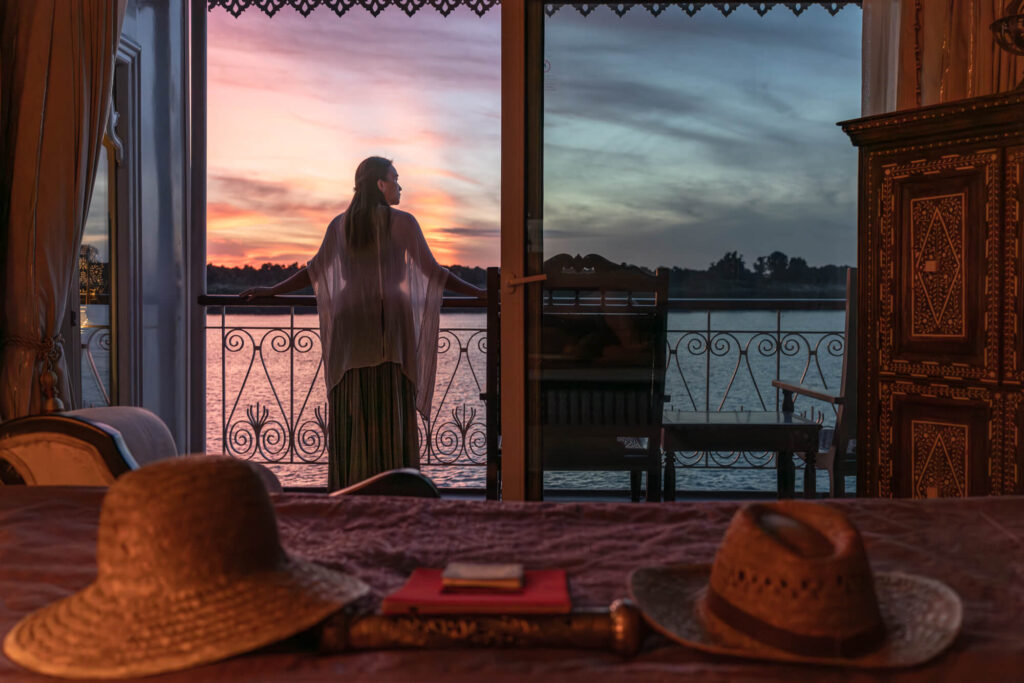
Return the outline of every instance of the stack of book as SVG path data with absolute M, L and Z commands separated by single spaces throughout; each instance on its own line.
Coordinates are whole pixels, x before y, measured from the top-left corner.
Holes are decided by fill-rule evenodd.
M 521 564 L 487 564 L 452 562 L 444 570 L 423 568 L 415 570 L 404 585 L 382 601 L 381 613 L 385 615 L 412 614 L 432 615 L 451 614 L 565 614 L 571 610 L 565 571 L 559 569 L 525 570 Z

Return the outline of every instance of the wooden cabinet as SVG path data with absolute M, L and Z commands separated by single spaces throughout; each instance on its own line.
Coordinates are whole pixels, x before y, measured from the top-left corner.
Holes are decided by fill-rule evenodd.
M 860 496 L 942 497 L 1024 492 L 1019 477 L 1024 419 L 1024 357 L 1020 286 L 1022 221 L 1020 207 L 1021 179 L 1024 168 L 1024 94 L 986 97 L 855 120 L 840 124 L 860 151 L 859 216 L 859 411 L 858 440 Z

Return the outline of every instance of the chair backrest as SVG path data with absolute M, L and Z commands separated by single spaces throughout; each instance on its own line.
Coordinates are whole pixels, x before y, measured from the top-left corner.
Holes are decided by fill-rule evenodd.
M 847 295 L 845 329 L 845 349 L 839 390 L 844 399 L 837 410 L 835 433 L 833 439 L 836 461 L 852 462 L 855 456 L 847 455 L 853 440 L 855 444 L 857 423 L 858 339 L 857 310 L 857 268 L 847 268 L 846 291 Z
M 668 272 L 660 269 L 656 274 L 638 267 L 617 265 L 599 256 L 574 257 L 563 254 L 550 258 L 543 267 L 546 275 L 541 312 L 541 366 L 540 395 L 545 469 L 631 469 L 660 437 L 666 365 Z
M 147 410 L 135 407 L 113 406 L 107 407 L 19 418 L 0 424 L 0 482 L 6 484 L 108 486 L 117 477 L 146 463 L 177 455 L 177 450 L 170 432 L 159 417 Z
M 343 489 L 332 492 L 331 496 L 376 495 L 427 498 L 438 499 L 442 496 L 434 483 L 427 477 L 417 470 L 412 468 L 401 468 L 380 473 L 370 478 Z
M 0 424 L 0 461 L 2 468 L 0 479 L 4 484 L 108 486 L 120 475 L 138 467 L 119 432 L 102 424 L 95 424 L 61 414 L 23 417 Z
M 167 426 L 160 417 L 145 408 L 133 406 L 107 406 L 69 411 L 61 414 L 97 425 L 107 425 L 120 433 L 134 461 L 140 466 L 175 456 L 179 454 L 174 438 Z

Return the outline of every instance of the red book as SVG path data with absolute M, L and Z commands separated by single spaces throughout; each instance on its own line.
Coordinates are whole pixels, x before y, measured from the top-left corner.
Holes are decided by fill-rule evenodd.
M 381 615 L 410 614 L 438 615 L 443 614 L 565 614 L 571 610 L 565 570 L 528 570 L 524 572 L 524 590 L 515 592 L 482 590 L 464 591 L 443 591 L 442 586 L 442 569 L 415 569 L 403 587 L 382 599 Z

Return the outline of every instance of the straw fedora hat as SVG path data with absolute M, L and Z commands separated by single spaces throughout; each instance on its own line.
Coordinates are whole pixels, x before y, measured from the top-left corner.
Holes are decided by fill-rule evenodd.
M 125 474 L 110 487 L 102 503 L 98 531 L 96 580 L 81 591 L 27 615 L 6 636 L 2 649 L 12 661 L 40 673 L 73 678 L 122 678 L 182 669 L 240 654 L 289 637 L 311 627 L 370 590 L 360 579 L 286 555 L 280 544 L 274 508 L 257 472 L 245 462 L 223 457 L 194 456 L 168 459 Z
M 792 501 L 746 505 L 735 514 L 711 565 L 694 565 L 638 568 L 629 577 L 630 593 L 651 626 L 673 640 L 700 650 L 741 657 L 869 668 L 905 667 L 920 664 L 941 653 L 953 641 L 961 626 L 962 608 L 958 595 L 943 583 L 928 578 L 899 573 L 871 572 L 859 532 L 838 509 L 824 505 Z

